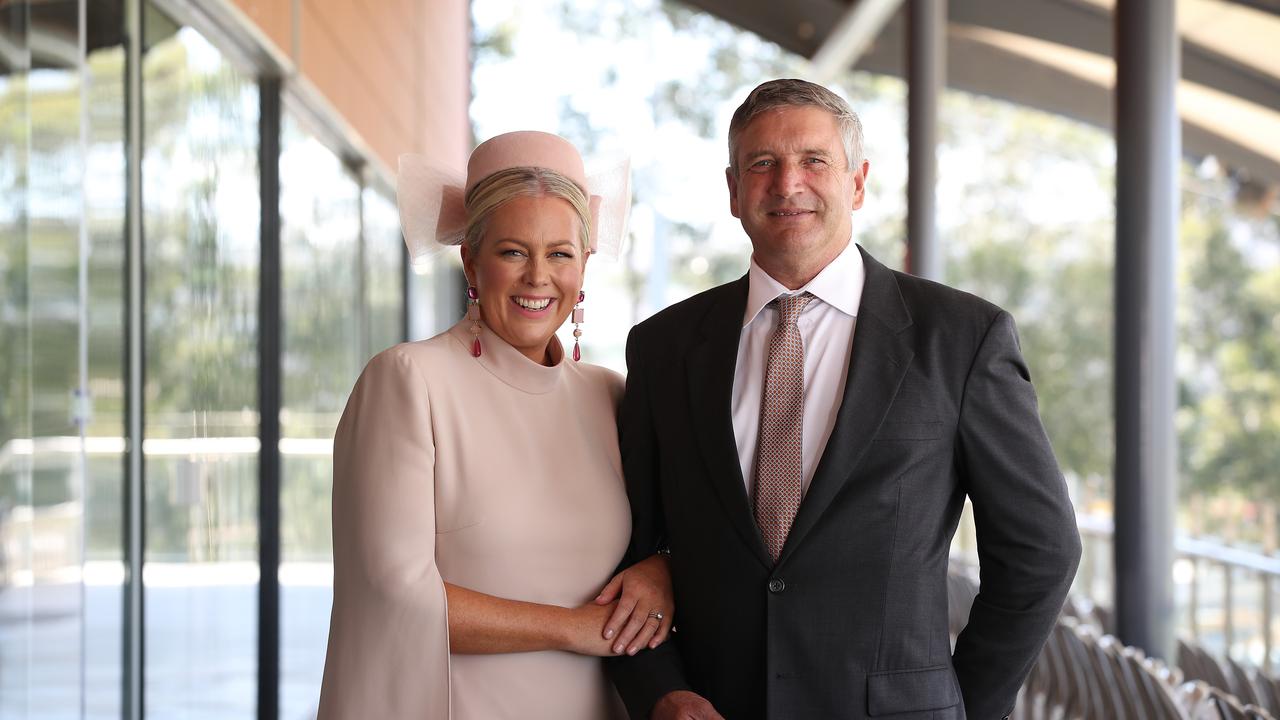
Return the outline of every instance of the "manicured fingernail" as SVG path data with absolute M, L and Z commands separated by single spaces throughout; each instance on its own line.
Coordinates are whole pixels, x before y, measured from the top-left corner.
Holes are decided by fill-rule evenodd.
M 654 640 L 649 643 L 649 649 L 655 649 L 658 645 L 658 640 Z
M 613 629 L 607 629 L 604 635 L 606 639 L 610 639 L 614 636 L 615 632 Z
M 634 647 L 629 648 L 628 651 L 628 655 L 635 655 L 638 650 L 638 648 Z
M 615 654 L 620 654 L 622 653 L 624 648 L 621 644 L 619 644 L 614 646 L 613 650 Z

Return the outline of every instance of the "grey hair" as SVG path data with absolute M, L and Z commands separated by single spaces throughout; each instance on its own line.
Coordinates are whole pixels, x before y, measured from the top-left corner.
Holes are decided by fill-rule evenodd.
M 738 138 L 755 117 L 766 111 L 783 107 L 813 106 L 826 110 L 834 116 L 840 131 L 846 161 L 849 171 L 860 165 L 864 157 L 862 124 L 859 118 L 844 99 L 821 85 L 798 79 L 778 79 L 765 82 L 755 87 L 734 113 L 729 127 L 728 140 L 730 159 L 730 168 L 735 177 L 739 174 L 737 147 Z
M 508 201 L 520 196 L 535 197 L 548 196 L 565 200 L 571 205 L 580 222 L 580 239 L 583 253 L 590 247 L 590 207 L 588 197 L 581 187 L 562 173 L 542 167 L 515 167 L 498 171 L 482 179 L 467 194 L 464 203 L 467 218 L 463 242 L 473 254 L 479 251 L 479 247 L 488 223 L 495 210 Z

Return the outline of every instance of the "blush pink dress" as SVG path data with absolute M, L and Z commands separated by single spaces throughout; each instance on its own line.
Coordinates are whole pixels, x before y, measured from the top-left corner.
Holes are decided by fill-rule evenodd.
M 465 320 L 436 338 L 389 348 L 369 362 L 350 397 L 335 436 L 333 501 L 334 603 L 319 711 L 320 719 L 411 718 L 418 720 L 595 720 L 624 717 L 599 659 L 558 651 L 485 655 L 450 655 L 444 581 L 504 598 L 573 607 L 591 600 L 611 577 L 630 536 L 630 520 L 616 436 L 616 409 L 624 386 L 620 375 L 600 367 L 565 360 L 560 343 L 553 339 L 554 367 L 536 364 L 484 328 L 481 358 L 472 357 L 470 324 Z

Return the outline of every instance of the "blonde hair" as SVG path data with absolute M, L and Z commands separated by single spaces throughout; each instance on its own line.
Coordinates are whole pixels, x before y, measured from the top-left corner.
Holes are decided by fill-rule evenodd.
M 539 167 L 515 167 L 496 172 L 479 181 L 466 195 L 464 202 L 467 218 L 463 241 L 471 253 L 477 253 L 487 225 L 494 212 L 503 204 L 517 197 L 536 197 L 547 196 L 562 199 L 569 203 L 579 220 L 581 245 L 584 253 L 588 250 L 590 242 L 590 216 L 589 201 L 583 189 L 566 176 L 556 171 Z
M 861 164 L 863 157 L 863 132 L 860 119 L 842 98 L 823 86 L 799 79 L 779 79 L 765 82 L 756 87 L 736 110 L 731 120 L 728 135 L 730 158 L 730 168 L 735 178 L 739 173 L 738 161 L 736 153 L 738 137 L 756 116 L 768 110 L 783 107 L 818 107 L 831 113 L 837 121 L 849 171 Z

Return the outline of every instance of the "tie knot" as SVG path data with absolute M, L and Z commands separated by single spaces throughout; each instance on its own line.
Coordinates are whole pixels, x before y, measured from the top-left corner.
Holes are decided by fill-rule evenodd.
M 781 296 L 769 303 L 776 307 L 779 312 L 778 323 L 779 328 L 794 325 L 803 310 L 815 296 L 810 291 L 801 294 L 788 296 Z

